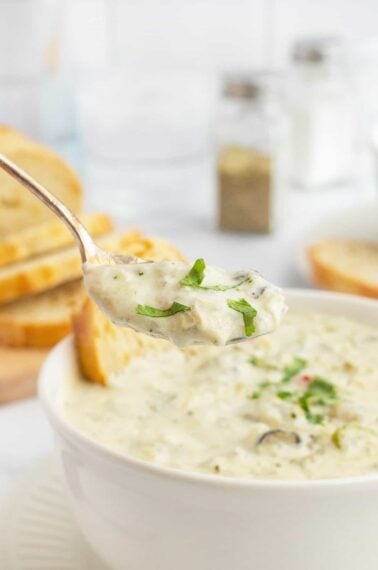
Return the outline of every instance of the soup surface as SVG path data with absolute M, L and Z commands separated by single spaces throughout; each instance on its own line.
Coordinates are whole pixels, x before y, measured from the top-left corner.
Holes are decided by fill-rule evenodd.
M 347 319 L 311 313 L 290 313 L 276 331 L 270 335 L 227 347 L 197 347 L 181 351 L 174 348 L 170 351 L 134 359 L 123 373 L 113 377 L 109 387 L 105 388 L 74 378 L 68 380 L 61 393 L 61 406 L 68 421 L 84 434 L 116 452 L 162 466 L 240 478 L 297 479 L 331 478 L 366 474 L 378 471 L 378 329 Z

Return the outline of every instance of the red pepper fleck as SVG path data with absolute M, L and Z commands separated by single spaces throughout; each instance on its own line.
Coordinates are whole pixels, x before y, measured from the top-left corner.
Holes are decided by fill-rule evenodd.
M 302 375 L 300 379 L 304 382 L 307 383 L 311 381 L 311 376 L 306 374 Z

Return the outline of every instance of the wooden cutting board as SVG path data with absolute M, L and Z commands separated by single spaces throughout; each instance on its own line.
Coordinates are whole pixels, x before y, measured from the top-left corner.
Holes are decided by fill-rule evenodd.
M 0 404 L 27 397 L 36 394 L 36 389 L 38 373 L 42 363 L 46 357 L 48 350 L 30 349 L 13 349 L 0 347 Z

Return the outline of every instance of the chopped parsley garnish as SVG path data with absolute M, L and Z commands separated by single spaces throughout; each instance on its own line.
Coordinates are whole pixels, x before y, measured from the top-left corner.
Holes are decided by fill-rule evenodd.
M 191 307 L 185 305 L 175 301 L 168 309 L 164 310 L 156 308 L 146 305 L 142 305 L 138 304 L 136 309 L 136 313 L 140 315 L 151 317 L 167 317 L 175 315 L 177 313 L 186 311 L 191 310 Z
M 246 277 L 234 285 L 223 285 L 205 286 L 201 286 L 200 288 L 205 290 L 224 291 L 225 291 L 236 288 L 244 283 L 248 282 L 252 282 L 250 277 Z
M 298 399 L 298 404 L 304 412 L 307 419 L 310 423 L 319 424 L 323 422 L 324 418 L 321 414 L 314 414 L 310 406 L 328 406 L 335 402 L 337 398 L 337 392 L 335 386 L 328 381 L 320 377 L 315 377 L 309 385 L 306 391 Z
M 304 391 L 286 389 L 287 383 L 303 369 L 307 364 L 305 360 L 295 357 L 292 364 L 284 369 L 284 379 L 278 382 L 263 381 L 259 385 L 260 390 L 266 388 L 272 388 L 276 397 L 282 400 L 290 402 L 299 406 L 303 411 L 308 422 L 315 424 L 321 424 L 324 420 L 324 415 L 320 412 L 333 404 L 338 398 L 337 388 L 328 380 L 318 376 L 315 376 Z M 293 413 L 291 415 L 294 419 L 297 415 Z M 254 393 L 251 399 L 258 399 L 253 397 Z M 258 393 L 260 398 L 260 391 Z
M 205 290 L 222 291 L 226 291 L 237 287 L 246 282 L 251 282 L 251 278 L 247 276 L 237 283 L 232 285 L 223 285 L 203 286 L 202 283 L 205 277 L 205 270 L 206 266 L 205 262 L 203 258 L 198 258 L 194 263 L 188 274 L 181 279 L 180 284 L 182 286 L 187 286 L 195 288 L 199 288 Z
M 245 334 L 247 337 L 251 336 L 255 332 L 255 328 L 254 319 L 257 313 L 256 309 L 255 309 L 244 299 L 236 300 L 228 299 L 227 303 L 230 308 L 242 314 L 244 323 L 245 330 Z
M 291 399 L 293 396 L 293 392 L 287 391 L 280 391 L 276 393 L 277 397 L 283 400 Z
M 252 356 L 249 360 L 250 363 L 255 366 L 259 366 L 260 361 L 256 356 Z
M 252 400 L 256 400 L 260 398 L 261 396 L 261 392 L 256 391 L 252 393 L 251 398 Z
M 290 381 L 293 377 L 297 375 L 304 369 L 307 364 L 307 361 L 303 359 L 298 357 L 294 357 L 292 363 L 284 368 L 284 375 L 282 379 L 281 378 L 281 383 L 286 383 Z
M 324 419 L 324 416 L 320 414 L 315 414 L 311 411 L 308 400 L 304 394 L 303 396 L 302 396 L 298 399 L 298 403 L 299 405 L 303 411 L 308 421 L 313 424 L 319 424 L 323 423 Z
M 322 405 L 327 405 L 334 402 L 337 398 L 337 392 L 335 387 L 332 383 L 327 380 L 320 377 L 315 377 L 311 382 L 308 387 L 305 393 L 308 398 L 312 398 L 316 401 L 315 403 Z
M 203 258 L 198 258 L 194 263 L 188 274 L 180 281 L 180 285 L 185 286 L 196 287 L 200 287 L 201 284 L 205 276 L 204 274 L 206 266 L 205 262 Z

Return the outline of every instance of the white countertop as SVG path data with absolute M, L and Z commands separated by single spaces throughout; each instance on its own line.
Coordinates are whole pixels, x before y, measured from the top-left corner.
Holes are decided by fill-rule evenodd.
M 282 214 L 281 228 L 274 234 L 265 236 L 242 235 L 221 233 L 213 229 L 209 221 L 197 219 L 187 220 L 176 216 L 147 218 L 138 226 L 150 233 L 158 234 L 173 241 L 190 259 L 200 255 L 213 264 L 217 264 L 232 269 L 239 269 L 246 266 L 258 268 L 267 278 L 282 286 L 302 286 L 306 285 L 296 270 L 295 263 L 295 252 L 301 236 L 318 220 L 341 207 L 357 207 L 367 203 L 378 209 L 377 204 L 374 200 L 374 190 L 368 187 L 358 190 L 341 188 L 309 194 L 293 190 Z M 49 428 L 36 397 L 0 407 L 0 495 L 6 492 L 15 477 L 39 457 L 49 452 L 53 444 Z

